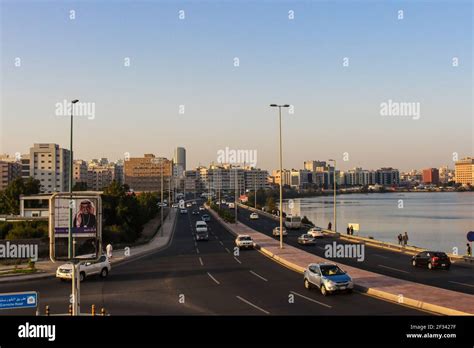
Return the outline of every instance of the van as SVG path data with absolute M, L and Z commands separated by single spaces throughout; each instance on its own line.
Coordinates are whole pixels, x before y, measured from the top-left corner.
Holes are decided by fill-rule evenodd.
M 205 240 L 207 241 L 209 239 L 208 232 L 207 223 L 204 221 L 199 220 L 201 221 L 196 221 L 195 229 L 196 233 L 195 235 L 196 241 Z
M 289 229 L 299 229 L 301 226 L 301 217 L 292 215 L 290 214 L 291 215 L 287 215 L 285 219 L 285 227 Z

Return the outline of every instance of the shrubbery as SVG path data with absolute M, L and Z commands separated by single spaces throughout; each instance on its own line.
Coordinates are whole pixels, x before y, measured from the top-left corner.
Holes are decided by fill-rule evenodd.
M 217 212 L 220 217 L 225 221 L 228 222 L 233 223 L 235 222 L 235 218 L 233 213 L 227 208 L 220 208 L 217 204 L 213 203 L 211 205 L 211 209 L 212 209 Z

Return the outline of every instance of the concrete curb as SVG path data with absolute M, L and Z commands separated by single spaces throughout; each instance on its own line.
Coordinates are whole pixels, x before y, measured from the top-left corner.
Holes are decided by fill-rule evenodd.
M 370 296 L 414 308 L 442 315 L 471 316 L 472 314 L 437 305 L 405 297 L 403 297 L 403 302 L 400 302 L 397 295 L 380 290 L 355 284 L 356 289 Z M 305 268 L 276 255 L 270 251 L 263 247 L 261 247 L 255 242 L 256 249 L 264 255 L 289 269 L 301 274 L 304 273 Z M 213 211 L 209 209 L 209 210 L 217 220 L 228 230 L 234 235 L 238 234 L 231 230 L 231 226 L 229 226 Z M 305 252 L 302 249 L 301 252 Z M 261 232 L 255 231 L 257 233 Z

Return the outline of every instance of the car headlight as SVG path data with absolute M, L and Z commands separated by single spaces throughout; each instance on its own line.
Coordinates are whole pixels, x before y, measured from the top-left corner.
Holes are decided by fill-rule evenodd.
M 328 288 L 332 288 L 336 286 L 336 283 L 330 280 L 326 279 L 325 281 L 325 285 L 326 284 Z

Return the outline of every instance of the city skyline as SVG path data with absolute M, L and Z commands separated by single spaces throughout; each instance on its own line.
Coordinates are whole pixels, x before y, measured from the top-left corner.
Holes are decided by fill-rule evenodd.
M 375 7 L 370 3 L 314 3 L 309 7 L 303 2 L 223 4 L 211 2 L 198 5 L 185 3 L 116 3 L 112 9 L 106 5 L 81 2 L 65 6 L 54 3 L 6 2 L 0 4 L 9 17 L 3 16 L 2 33 L 1 153 L 23 152 L 33 143 L 57 143 L 67 149 L 69 117 L 60 107 L 67 100 L 77 98 L 91 107 L 83 110 L 93 113 L 75 118 L 75 158 L 95 158 L 100 143 L 101 157 L 122 158 L 124 153 L 139 155 L 150 152 L 171 158 L 176 144 L 188 149 L 188 165 L 192 167 L 216 161 L 218 151 L 225 148 L 257 150 L 259 168 L 278 168 L 278 127 L 276 110 L 269 108 L 269 103 L 289 103 L 295 107 L 283 113 L 283 159 L 285 168 L 299 168 L 304 160 L 336 158 L 342 169 L 357 167 L 372 168 L 391 166 L 403 170 L 454 165 L 453 152 L 461 158 L 472 155 L 472 82 L 471 3 L 457 0 L 455 7 L 445 3 L 379 4 Z M 391 110 L 396 102 L 417 104 L 412 117 L 387 116 L 385 105 Z M 130 25 L 125 28 L 120 18 L 125 12 Z M 349 162 L 341 161 L 345 152 L 349 155 Z

